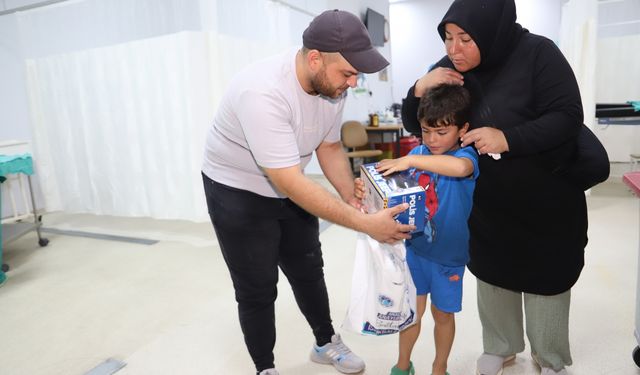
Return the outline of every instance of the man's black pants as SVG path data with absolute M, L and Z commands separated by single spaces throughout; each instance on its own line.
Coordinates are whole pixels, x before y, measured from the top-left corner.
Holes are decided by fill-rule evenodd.
M 234 286 L 240 322 L 246 345 L 258 371 L 275 367 L 273 352 L 276 337 L 274 307 L 277 294 L 278 265 L 289 281 L 298 305 L 311 327 L 319 346 L 329 342 L 334 332 L 331 322 L 328 297 L 324 278 L 318 219 L 304 210 L 288 199 L 269 198 L 247 191 L 230 187 L 213 181 L 203 174 L 204 185 L 209 213 Z

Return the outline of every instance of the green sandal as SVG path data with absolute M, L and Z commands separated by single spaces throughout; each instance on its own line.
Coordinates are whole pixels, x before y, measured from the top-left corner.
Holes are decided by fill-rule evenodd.
M 408 370 L 402 370 L 398 368 L 395 366 L 393 366 L 391 370 L 390 375 L 415 375 L 415 370 L 411 361 L 410 360 L 410 365 Z

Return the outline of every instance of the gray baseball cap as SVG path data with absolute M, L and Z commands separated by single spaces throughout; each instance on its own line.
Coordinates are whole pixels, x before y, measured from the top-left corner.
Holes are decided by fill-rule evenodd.
M 367 30 L 361 20 L 351 13 L 337 9 L 325 11 L 313 19 L 303 34 L 303 46 L 309 49 L 314 49 L 324 52 L 339 52 L 357 71 L 365 73 L 372 73 L 377 72 L 389 65 L 388 61 L 373 47 Z

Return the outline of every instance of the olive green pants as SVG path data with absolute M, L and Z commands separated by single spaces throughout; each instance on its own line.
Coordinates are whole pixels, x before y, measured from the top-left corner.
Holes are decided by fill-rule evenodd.
M 483 344 L 485 353 L 506 356 L 524 351 L 525 345 L 523 327 L 523 295 L 524 297 L 524 312 L 526 319 L 526 331 L 531 347 L 532 354 L 541 366 L 551 368 L 557 371 L 564 367 L 572 364 L 568 334 L 568 326 L 570 302 L 570 290 L 557 295 L 549 296 L 515 292 L 505 289 L 477 280 L 477 297 L 479 313 L 483 331 Z

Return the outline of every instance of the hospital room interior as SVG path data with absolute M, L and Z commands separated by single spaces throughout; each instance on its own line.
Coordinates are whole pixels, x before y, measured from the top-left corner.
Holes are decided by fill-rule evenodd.
M 163 375 L 250 374 L 256 373 L 242 336 L 232 282 L 208 214 L 201 174 L 205 137 L 232 77 L 251 62 L 301 45 L 301 35 L 312 19 L 327 9 L 342 9 L 357 15 L 367 27 L 373 45 L 391 64 L 377 73 L 358 75 L 356 86 L 349 88 L 341 122 L 356 121 L 367 131 L 365 145 L 344 145 L 345 151 L 375 151 L 374 155 L 350 159 L 355 176 L 361 164 L 403 155 L 421 141 L 403 128 L 399 109 L 409 87 L 446 53 L 436 28 L 453 0 L 0 0 L 0 164 L 2 231 L 0 251 L 0 375 Z M 607 150 L 611 170 L 607 180 L 585 191 L 589 220 L 584 270 L 571 292 L 569 337 L 573 364 L 567 368 L 570 375 L 640 375 L 638 254 L 640 242 L 640 0 L 516 0 L 517 22 L 532 32 L 549 38 L 560 48 L 577 77 L 586 124 Z M 388 374 L 397 359 L 398 335 L 362 335 L 340 327 L 349 308 L 357 231 L 320 219 L 320 237 L 333 326 L 350 348 L 367 362 L 363 374 Z M 276 303 L 276 366 L 281 375 L 338 375 L 337 369 L 308 360 L 314 335 L 297 306 L 288 281 L 281 272 Z M 476 360 L 483 350 L 482 331 L 477 309 L 475 276 L 465 273 L 462 311 L 456 314 L 456 335 L 448 363 L 450 375 L 476 374 Z M 434 354 L 433 319 L 427 313 L 411 359 L 420 373 L 428 374 Z M 531 375 L 540 373 L 527 346 L 503 375 Z M 303 173 L 336 195 L 315 156 Z

